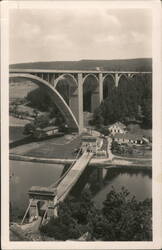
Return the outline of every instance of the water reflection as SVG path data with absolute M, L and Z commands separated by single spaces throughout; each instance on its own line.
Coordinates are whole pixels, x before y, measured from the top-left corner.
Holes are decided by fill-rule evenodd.
M 114 186 L 116 190 L 121 190 L 119 189 L 123 186 L 128 189 L 132 197 L 134 194 L 138 200 L 142 200 L 146 198 L 151 198 L 152 196 L 152 175 L 150 170 L 123 169 L 117 168 L 112 169 L 96 168 L 94 168 L 90 167 L 85 170 L 83 175 L 80 177 L 79 181 L 72 190 L 70 195 L 77 196 L 78 196 L 85 187 L 89 187 L 92 193 L 95 204 L 99 207 L 102 207 L 102 203 L 106 198 L 107 193 L 111 190 L 112 186 Z
M 63 165 L 55 165 L 51 164 L 37 163 L 18 161 L 10 161 L 10 201 L 12 206 L 12 210 L 14 214 L 23 214 L 28 204 L 28 197 L 27 193 L 30 187 L 33 186 L 48 186 L 57 181 L 58 177 L 59 178 L 63 171 L 64 167 Z
M 135 195 L 138 200 L 142 200 L 146 198 L 150 198 L 152 195 L 151 171 L 144 170 L 126 169 L 108 169 L 100 168 L 89 166 L 85 170 L 69 194 L 78 198 L 85 187 L 89 187 L 92 193 L 95 204 L 99 207 L 102 207 L 102 203 L 106 198 L 107 193 L 111 190 L 112 184 L 115 188 L 117 190 L 124 186 L 129 190 L 132 195 Z M 10 174 L 11 178 L 10 185 L 10 199 L 12 207 L 13 212 L 19 214 L 23 214 L 26 207 L 28 203 L 28 197 L 27 192 L 31 186 L 35 185 L 42 186 L 48 186 L 56 182 L 67 170 L 69 166 L 54 165 L 50 164 L 36 163 L 16 161 L 10 161 Z

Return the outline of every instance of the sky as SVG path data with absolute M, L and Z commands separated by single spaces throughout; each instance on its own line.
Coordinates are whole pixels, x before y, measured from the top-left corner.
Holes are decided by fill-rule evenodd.
M 86 9 L 58 8 L 45 10 L 39 9 L 23 9 L 19 8 L 10 10 L 9 35 L 9 42 L 10 48 L 9 52 L 10 58 L 10 63 L 16 63 L 42 61 L 66 61 L 86 59 L 120 59 L 137 58 L 152 57 L 152 53 L 151 49 L 152 45 L 151 12 L 149 9 L 110 9 L 100 8 Z

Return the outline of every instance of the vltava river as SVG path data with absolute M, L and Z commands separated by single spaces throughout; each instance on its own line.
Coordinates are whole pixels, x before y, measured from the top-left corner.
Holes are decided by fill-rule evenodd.
M 105 199 L 107 194 L 111 189 L 112 185 L 117 191 L 123 186 L 127 188 L 131 194 L 136 196 L 137 200 L 141 200 L 152 197 L 152 179 L 150 171 L 146 170 L 138 170 L 105 169 L 99 169 L 91 166 L 85 170 L 78 182 L 74 187 L 71 194 L 78 197 L 78 196 L 84 187 L 89 187 L 92 192 L 94 201 L 97 207 L 102 208 L 102 203 Z M 10 184 L 10 198 L 12 209 L 12 213 L 16 215 L 23 215 L 24 211 L 27 207 L 28 203 L 28 197 L 27 192 L 31 186 L 48 186 L 55 182 L 61 175 L 65 171 L 65 167 L 62 165 L 56 165 L 40 163 L 35 163 L 19 161 L 10 161 L 10 173 L 11 177 Z

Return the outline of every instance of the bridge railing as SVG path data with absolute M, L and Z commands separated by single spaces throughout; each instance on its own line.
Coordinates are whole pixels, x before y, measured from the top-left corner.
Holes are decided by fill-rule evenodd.
M 53 184 L 52 184 L 48 187 L 52 188 L 57 187 L 60 182 L 61 182 L 71 169 L 79 157 L 81 152 L 81 147 L 77 154 L 74 160 L 71 164 L 67 171 Z

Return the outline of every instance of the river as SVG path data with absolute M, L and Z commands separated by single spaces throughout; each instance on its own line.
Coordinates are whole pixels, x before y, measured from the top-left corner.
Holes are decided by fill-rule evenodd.
M 136 196 L 137 200 L 141 200 L 152 197 L 152 177 L 150 171 L 146 170 L 142 170 L 114 169 L 99 169 L 91 166 L 86 169 L 75 186 L 71 192 L 72 196 L 78 196 L 83 189 L 83 188 L 88 186 L 92 192 L 94 202 L 98 208 L 102 208 L 102 203 L 105 199 L 108 192 L 111 190 L 112 186 L 117 190 L 118 190 L 123 186 L 127 188 L 131 194 Z M 10 161 L 10 198 L 12 210 L 12 214 L 15 216 L 22 216 L 26 207 L 28 203 L 28 197 L 27 192 L 31 186 L 48 186 L 56 181 L 62 174 L 65 170 L 65 167 L 62 165 L 55 165 L 40 163 L 35 163 L 19 161 Z

